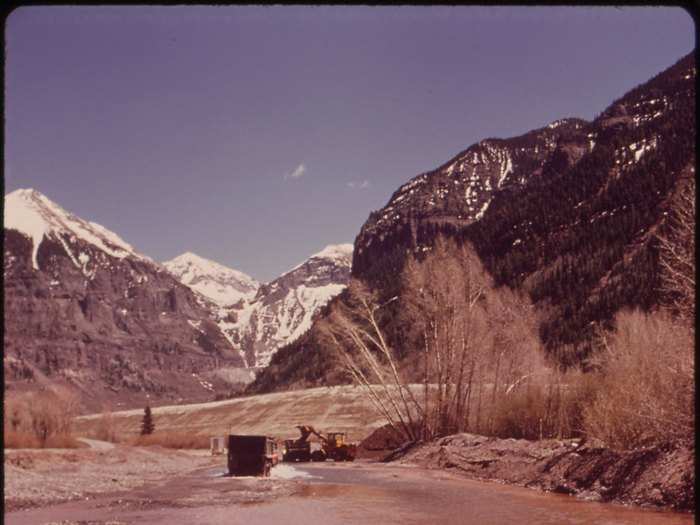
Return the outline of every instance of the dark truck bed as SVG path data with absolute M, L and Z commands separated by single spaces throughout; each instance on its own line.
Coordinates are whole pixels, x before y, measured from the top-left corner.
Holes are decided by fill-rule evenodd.
M 275 440 L 267 436 L 255 435 L 228 435 L 228 470 L 230 475 L 235 476 L 269 476 L 271 468 L 276 462 L 276 444 Z

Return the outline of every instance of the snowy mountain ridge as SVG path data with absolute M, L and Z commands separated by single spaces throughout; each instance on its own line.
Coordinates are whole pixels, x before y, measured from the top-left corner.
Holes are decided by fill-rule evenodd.
M 4 377 L 8 388 L 26 388 L 30 390 L 60 384 L 76 394 L 89 410 L 100 410 L 104 403 L 126 403 L 135 407 L 152 401 L 209 400 L 215 391 L 226 392 L 240 383 L 244 376 L 239 373 L 246 365 L 245 360 L 218 327 L 209 307 L 202 304 L 194 291 L 180 282 L 161 265 L 138 253 L 119 236 L 103 227 L 72 214 L 36 190 L 15 190 L 5 196 L 4 223 Z
M 265 367 L 278 348 L 294 341 L 310 328 L 317 312 L 344 289 L 349 279 L 354 245 L 347 243 L 329 245 L 271 281 L 262 284 L 246 274 L 189 252 L 162 264 L 178 280 L 200 295 L 200 304 L 208 308 L 222 333 L 231 345 L 241 356 L 248 367 L 255 368 Z
M 272 281 L 261 285 L 254 299 L 227 309 L 220 309 L 219 327 L 232 344 L 244 354 L 248 366 L 257 368 L 267 366 L 277 349 L 294 341 L 310 328 L 317 312 L 345 288 L 349 280 L 353 248 L 352 244 L 330 245 Z
M 353 245 L 350 243 L 342 243 L 344 244 L 329 245 L 317 253 L 313 254 L 307 259 L 286 272 L 285 271 L 282 275 L 292 272 L 308 262 L 311 259 L 325 259 L 335 261 L 341 264 L 348 264 L 351 262 L 353 250 Z
M 252 299 L 260 286 L 258 281 L 246 274 L 190 252 L 187 252 L 163 263 L 164 267 L 181 282 L 220 306 L 229 306 L 243 299 Z
M 177 290 L 164 295 L 150 286 L 166 277 L 182 284 L 192 292 L 198 306 L 188 305 L 181 313 L 186 325 L 181 331 L 187 339 L 194 329 L 197 338 L 206 332 L 228 347 L 224 353 L 233 353 L 242 365 L 248 367 L 265 367 L 276 349 L 294 340 L 309 328 L 316 312 L 345 287 L 349 278 L 353 248 L 351 244 L 329 245 L 271 282 L 262 284 L 246 274 L 190 252 L 160 264 L 137 252 L 117 234 L 96 223 L 82 219 L 33 189 L 18 189 L 6 195 L 4 212 L 5 236 L 12 246 L 5 254 L 4 276 L 12 280 L 16 274 L 30 270 L 31 280 L 47 278 L 46 283 L 50 291 L 46 307 L 52 309 L 53 295 L 63 293 L 63 287 L 77 286 L 81 294 L 107 286 L 108 282 L 120 283 L 108 294 L 110 301 L 96 300 L 97 315 L 88 304 L 96 295 L 91 291 L 79 306 L 90 318 L 109 324 L 106 333 L 116 329 L 136 333 L 130 322 L 139 317 L 146 295 L 158 294 L 158 302 L 172 303 L 173 310 L 180 310 Z M 208 313 L 209 328 L 205 329 L 196 310 Z M 159 311 L 158 325 L 167 318 L 168 308 Z M 138 311 L 132 310 L 131 300 L 138 297 Z
M 37 254 L 45 236 L 52 236 L 61 242 L 77 267 L 81 266 L 67 247 L 63 236 L 67 236 L 70 240 L 82 240 L 96 247 L 110 256 L 118 258 L 132 257 L 150 261 L 147 257 L 137 253 L 133 248 L 116 234 L 96 223 L 84 220 L 67 211 L 34 189 L 19 189 L 5 195 L 4 228 L 18 231 L 32 240 L 32 264 L 35 269 L 39 269 Z M 80 262 L 84 262 L 79 255 Z

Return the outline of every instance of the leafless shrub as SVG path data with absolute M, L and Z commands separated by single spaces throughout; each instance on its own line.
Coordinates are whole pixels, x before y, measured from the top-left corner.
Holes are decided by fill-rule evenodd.
M 4 430 L 4 447 L 10 449 L 35 448 L 40 448 L 40 442 L 33 433 L 25 431 L 6 428 Z
M 52 391 L 48 390 L 20 395 L 6 396 L 4 411 L 5 427 L 4 437 L 6 448 L 75 448 L 83 446 L 72 437 L 71 430 L 73 419 L 78 413 L 79 405 L 77 398 L 68 392 L 61 390 Z
M 685 325 L 680 325 L 664 312 L 649 314 L 627 311 L 616 317 L 616 332 L 604 339 L 605 350 L 599 358 L 600 374 L 600 390 L 592 403 L 584 408 L 584 421 L 587 434 L 601 440 L 609 446 L 623 449 L 652 444 L 677 441 L 691 442 L 694 435 L 694 363 L 692 330 Z
M 696 216 L 695 212 L 696 184 L 693 176 L 686 180 L 681 180 L 681 187 L 676 197 L 675 204 L 665 224 L 664 232 L 657 236 L 660 246 L 659 260 L 662 268 L 661 277 L 663 291 L 666 293 L 668 305 L 678 316 L 681 320 L 692 327 L 695 319 L 695 232 Z
M 140 435 L 129 440 L 128 444 L 135 446 L 158 446 L 175 449 L 209 449 L 210 445 L 210 440 L 209 436 L 191 434 L 179 432 L 159 432 L 157 431 L 152 434 L 144 435 Z
M 116 430 L 116 424 L 111 410 L 105 408 L 99 419 L 94 434 L 95 438 L 99 440 L 106 441 L 114 443 L 118 441 Z
M 39 442 L 36 437 L 30 430 L 28 422 L 28 408 L 26 402 L 26 396 L 14 394 L 6 394 L 3 405 L 4 405 L 3 415 L 4 423 L 3 427 L 4 433 L 4 446 L 7 448 L 39 448 Z
M 44 445 L 44 448 L 89 448 L 88 444 L 78 441 L 72 434 L 64 433 L 57 434 L 53 434 L 48 437 Z
M 79 403 L 76 397 L 65 391 L 48 391 L 32 393 L 27 403 L 29 416 L 31 423 L 31 429 L 43 447 L 47 446 L 49 438 L 56 435 L 70 435 L 73 418 L 79 413 Z
M 594 398 L 598 389 L 595 377 L 591 374 L 584 374 L 577 370 L 570 370 L 565 373 L 561 373 L 555 369 L 549 369 L 539 377 L 530 382 L 514 396 L 501 396 L 493 407 L 493 425 L 489 433 L 498 437 L 507 438 L 539 439 L 576 437 L 584 435 L 583 410 Z
M 377 312 L 383 305 L 378 305 L 376 296 L 360 282 L 354 280 L 349 287 L 353 304 L 350 308 L 339 304 L 332 312 L 327 323 L 323 325 L 324 336 L 335 345 L 343 359 L 346 369 L 356 382 L 364 387 L 370 400 L 378 411 L 384 416 L 391 428 L 410 439 L 417 439 L 414 419 L 422 416 L 422 409 L 399 371 L 395 355 L 379 325 Z

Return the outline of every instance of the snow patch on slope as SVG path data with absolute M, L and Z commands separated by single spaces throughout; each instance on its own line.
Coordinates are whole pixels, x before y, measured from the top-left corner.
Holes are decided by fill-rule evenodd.
M 497 185 L 500 188 L 508 175 L 513 171 L 513 166 L 511 158 L 509 154 L 505 151 L 505 159 L 502 165 L 499 178 Z
M 345 288 L 352 260 L 352 244 L 329 245 L 299 265 L 271 282 L 261 286 L 255 298 L 234 307 L 220 309 L 218 326 L 234 346 L 248 355 L 248 365 L 252 367 L 266 367 L 277 349 L 296 340 L 311 327 L 316 313 Z M 255 351 L 250 355 L 251 347 Z
M 279 318 L 279 329 L 276 335 L 279 339 L 292 341 L 296 339 L 311 327 L 313 314 L 321 307 L 327 304 L 329 300 L 336 296 L 344 289 L 346 285 L 336 284 L 329 284 L 324 286 L 312 287 L 301 285 L 294 289 L 289 291 L 282 305 L 282 314 Z
M 148 259 L 135 252 L 133 248 L 116 234 L 96 223 L 83 220 L 67 211 L 36 190 L 30 189 L 19 189 L 5 195 L 4 228 L 18 231 L 32 240 L 32 262 L 34 269 L 38 269 L 37 255 L 40 244 L 45 236 L 54 235 L 64 243 L 60 235 L 65 235 L 79 239 L 93 245 L 102 251 L 115 258 L 135 257 L 141 259 Z M 76 262 L 72 254 L 68 251 L 69 257 Z

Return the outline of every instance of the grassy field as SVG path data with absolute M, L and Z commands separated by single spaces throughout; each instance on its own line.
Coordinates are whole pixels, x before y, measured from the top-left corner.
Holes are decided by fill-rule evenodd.
M 165 431 L 207 436 L 225 435 L 230 433 L 253 434 L 265 434 L 280 438 L 297 438 L 299 433 L 295 425 L 312 425 L 321 432 L 336 431 L 347 432 L 349 440 L 358 441 L 365 437 L 374 429 L 386 423 L 376 413 L 360 387 L 348 386 L 337 386 L 259 395 L 215 402 L 151 408 L 157 432 Z M 114 432 L 123 439 L 139 435 L 143 413 L 142 409 L 112 412 L 111 418 Z M 94 414 L 78 417 L 75 422 L 74 431 L 76 435 L 95 435 L 103 414 Z

